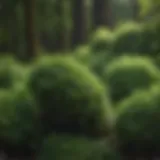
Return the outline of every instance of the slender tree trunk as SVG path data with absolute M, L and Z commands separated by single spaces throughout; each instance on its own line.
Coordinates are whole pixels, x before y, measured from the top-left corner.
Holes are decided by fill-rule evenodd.
M 139 19 L 139 10 L 140 8 L 139 7 L 138 0 L 131 0 L 132 5 L 131 3 L 132 6 L 131 6 L 133 10 L 133 19 L 136 21 L 140 20 Z
M 11 19 L 8 19 L 8 28 L 9 38 L 9 42 L 8 46 L 10 51 L 15 55 L 18 53 L 19 47 L 19 42 L 20 44 L 19 40 L 18 27 L 19 27 L 17 21 L 18 23 L 16 11 L 15 9 L 12 13 L 12 15 Z
M 57 0 L 55 6 L 56 4 L 55 10 L 56 8 L 56 13 L 58 14 L 59 22 L 57 28 L 57 35 L 55 47 L 56 47 L 55 50 L 65 52 L 63 51 L 67 51 L 69 48 L 70 36 L 70 32 L 68 26 L 67 27 L 68 13 L 67 6 L 69 2 L 65 0 Z
M 86 4 L 86 0 L 72 0 L 72 18 L 73 22 L 72 31 L 72 47 L 86 43 L 86 42 L 88 39 L 88 8 Z
M 36 49 L 37 44 L 36 39 L 35 22 L 35 0 L 23 0 L 24 8 L 25 28 L 25 32 L 26 48 L 26 55 L 27 53 L 26 57 L 30 59 L 34 57 L 35 55 L 36 57 L 37 47 Z
M 107 26 L 111 27 L 112 25 L 112 21 L 113 19 L 111 11 L 111 0 L 94 0 L 93 3 L 93 26 L 94 26 L 93 28 L 95 29 L 102 26 Z

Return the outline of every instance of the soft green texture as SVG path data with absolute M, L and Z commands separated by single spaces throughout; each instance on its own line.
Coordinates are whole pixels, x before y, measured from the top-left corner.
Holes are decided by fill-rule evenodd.
M 91 49 L 92 52 L 96 52 L 98 55 L 98 52 L 104 52 L 111 51 L 112 49 L 113 37 L 113 33 L 109 30 L 105 28 L 101 28 L 99 29 L 95 32 L 91 38 L 89 45 L 90 45 Z
M 122 100 L 127 97 L 133 92 L 138 89 L 143 89 L 149 87 L 154 83 L 159 81 L 160 78 L 158 69 L 150 59 L 144 57 L 136 56 L 123 56 L 116 59 L 107 66 L 104 75 L 104 79 L 109 86 L 112 99 L 115 102 Z
M 13 83 L 13 68 L 15 64 L 14 60 L 10 57 L 6 57 L 8 56 L 4 57 L 1 57 L 0 62 L 0 88 L 8 88 L 12 87 Z
M 70 57 L 63 57 L 52 56 L 45 58 L 43 58 L 36 63 L 30 78 L 29 86 L 37 102 L 41 109 L 42 117 L 42 121 L 47 129 L 44 130 L 54 131 L 73 132 L 73 133 L 95 135 L 99 133 L 102 130 L 106 130 L 107 124 L 111 118 L 111 113 L 109 101 L 105 93 L 105 89 L 103 85 L 88 69 Z
M 127 52 L 127 53 L 131 54 L 139 52 L 140 50 L 141 40 L 142 42 L 141 31 L 142 29 L 140 25 L 135 23 L 126 23 L 118 27 L 115 31 L 114 36 L 115 36 L 113 46 L 113 53 L 117 55 L 120 55 Z
M 108 147 L 106 143 L 106 140 L 99 140 L 89 139 L 82 137 L 77 137 L 69 135 L 59 135 L 53 134 L 53 135 L 45 139 L 41 149 L 38 156 L 37 160 L 51 160 L 55 159 L 60 160 L 85 160 L 105 160 L 109 159 L 114 160 L 119 160 L 118 156 L 115 151 L 111 151 Z
M 143 153 L 143 151 L 150 153 L 159 151 L 160 147 L 159 141 L 160 141 L 160 109 L 160 85 L 157 85 L 148 90 L 140 91 L 135 92 L 133 95 L 118 105 L 117 112 L 117 122 L 116 127 L 117 133 L 117 137 L 119 140 L 121 149 L 123 149 L 127 151 L 132 151 L 133 154 L 138 153 Z
M 35 130 L 34 126 L 36 121 L 37 109 L 36 110 L 34 101 L 28 92 L 25 88 L 19 87 L 21 88 L 16 89 L 2 90 L 0 92 L 0 131 L 1 129 L 0 135 L 0 139 L 9 144 L 10 145 L 23 145 L 23 143 L 28 144 L 34 134 Z

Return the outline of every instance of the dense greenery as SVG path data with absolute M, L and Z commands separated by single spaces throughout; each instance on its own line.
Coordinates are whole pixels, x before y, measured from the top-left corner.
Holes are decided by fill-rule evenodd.
M 107 66 L 105 71 L 103 77 L 105 81 L 110 88 L 110 92 L 112 100 L 115 102 L 119 101 L 131 95 L 135 90 L 140 89 L 148 88 L 149 87 L 160 80 L 159 71 L 152 61 L 144 57 L 134 56 L 129 57 L 125 56 L 117 58 L 113 61 Z
M 10 159 L 60 160 L 92 160 L 114 160 L 127 159 L 131 160 L 144 158 L 151 159 L 160 157 L 160 135 L 159 131 L 160 115 L 160 20 L 160 5 L 159 0 L 44 0 L 1 0 L 0 5 L 0 158 L 2 158 L 2 152 Z
M 117 128 L 116 126 L 118 139 L 120 140 L 121 150 L 129 152 L 133 154 L 144 154 L 142 153 L 148 152 L 148 156 L 150 154 L 158 154 L 160 146 L 159 145 L 159 129 L 160 131 L 159 125 L 160 117 L 159 119 L 160 101 L 160 88 L 158 84 L 150 89 L 144 91 L 140 91 L 134 94 L 130 97 L 122 102 L 119 106 L 117 113 L 118 117 L 117 118 Z
M 107 127 L 107 117 L 111 116 L 110 109 L 110 104 L 106 98 L 105 91 L 103 84 L 86 68 L 79 64 L 71 58 L 65 57 L 49 57 L 41 61 L 40 59 L 38 63 L 31 74 L 29 85 L 31 91 L 32 91 L 36 101 L 41 109 L 42 123 L 46 127 L 48 126 L 49 131 L 66 132 L 73 133 L 94 135 L 99 134 L 104 134 L 105 130 L 107 130 L 103 128 Z
M 72 136 L 62 134 L 60 135 L 53 134 L 45 139 L 42 145 L 41 151 L 38 157 L 38 160 L 44 160 L 46 157 L 48 160 L 57 159 L 68 159 L 66 160 L 74 159 L 83 160 L 81 159 L 93 160 L 91 159 L 95 160 L 99 159 L 100 160 L 106 159 L 107 160 L 109 158 L 113 160 L 119 159 L 118 155 L 116 152 L 108 150 L 104 140 L 102 141 L 101 139 L 101 141 L 88 138 Z

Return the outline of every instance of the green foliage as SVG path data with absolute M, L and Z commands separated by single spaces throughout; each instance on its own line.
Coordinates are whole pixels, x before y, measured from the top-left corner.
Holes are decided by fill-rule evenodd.
M 13 68 L 14 64 L 15 64 L 13 59 L 10 57 L 1 57 L 0 64 L 0 88 L 8 88 L 12 86 L 13 84 Z
M 30 74 L 32 70 L 32 65 L 26 65 L 18 63 L 16 63 L 12 68 L 12 72 L 13 78 L 12 76 L 13 82 L 13 87 L 16 88 L 22 87 L 24 85 L 28 82 L 30 75 Z
M 117 136 L 120 142 L 120 146 L 122 150 L 129 153 L 138 154 L 138 153 L 145 154 L 147 153 L 147 155 L 151 153 L 155 156 L 155 153 L 159 151 L 160 147 L 159 140 L 160 142 L 160 124 L 159 126 L 160 120 L 160 90 L 160 86 L 158 86 L 157 85 L 152 88 L 148 90 L 135 92 L 132 96 L 127 99 L 120 104 L 119 105 L 117 112 L 117 125 L 116 123 Z M 151 152 L 156 152 L 154 153 Z
M 140 51 L 139 52 L 143 54 L 146 54 L 154 58 L 157 58 L 158 54 L 159 56 L 160 50 L 160 45 L 159 47 L 160 41 L 160 22 L 156 20 L 152 20 L 152 23 L 150 22 L 144 25 L 141 34 L 142 39 L 140 47 Z
M 114 155 L 113 157 L 113 152 L 110 151 L 106 144 L 104 139 L 102 140 L 97 141 L 92 139 L 88 139 L 81 137 L 77 137 L 66 135 L 55 135 L 55 134 L 45 139 L 45 140 L 40 151 L 40 153 L 38 156 L 37 160 L 48 160 L 57 159 L 62 160 L 60 159 L 73 160 L 71 159 L 76 160 L 74 159 L 81 160 L 106 160 L 109 158 L 111 158 L 113 160 L 118 160 L 117 155 L 116 156 L 114 151 Z
M 42 122 L 46 128 L 45 129 L 46 131 L 69 132 L 73 133 L 94 135 L 103 133 L 100 130 L 106 130 L 107 126 L 107 117 L 109 120 L 110 114 L 110 106 L 105 94 L 105 90 L 103 86 L 99 80 L 85 67 L 73 59 L 68 57 L 55 57 L 57 56 L 50 57 L 50 56 L 46 58 L 42 57 L 43 61 L 39 60 L 36 65 L 32 72 L 29 85 L 37 102 L 41 109 Z
M 28 65 L 24 65 L 15 60 L 13 57 L 9 56 L 3 56 L 5 57 L 1 57 L 0 62 L 0 88 L 7 88 L 7 89 L 12 87 L 16 87 L 15 88 L 19 86 L 25 82 L 27 82 L 31 68 L 32 67 Z
M 104 46 L 101 46 L 101 50 L 99 47 L 100 50 L 98 52 L 98 47 L 96 52 L 95 49 L 91 48 L 91 46 L 84 46 L 77 48 L 73 54 L 75 55 L 73 57 L 81 63 L 88 67 L 93 73 L 100 77 L 102 77 L 102 75 L 107 64 L 109 64 L 115 57 L 112 56 L 112 53 L 105 48 L 105 44 Z
M 141 33 L 142 37 L 141 35 L 142 39 L 139 52 L 145 54 L 143 53 L 150 55 L 148 56 L 152 56 L 155 52 L 155 32 L 154 34 L 155 30 L 154 32 L 153 27 L 152 28 L 147 26 L 144 26 L 144 27 Z
M 35 124 L 37 109 L 35 108 L 34 101 L 26 89 L 22 88 L 17 88 L 19 89 L 1 90 L 0 93 L 0 130 L 1 128 L 0 136 L 0 140 L 9 145 L 22 145 L 23 143 L 28 144 L 29 142 L 31 143 L 30 139 L 31 137 L 33 141 L 33 137 L 35 130 Z
M 152 17 L 156 16 L 156 15 L 160 14 L 159 10 L 160 8 L 160 1 L 158 0 L 139 0 L 139 4 L 141 9 L 141 11 L 140 15 L 143 17 L 148 15 L 152 15 Z
M 62 0 L 61 2 L 58 0 L 48 0 L 46 1 L 41 0 L 37 1 L 36 9 L 37 17 L 37 24 L 40 24 L 37 26 L 40 31 L 47 31 L 47 33 L 54 34 L 56 36 L 57 31 L 59 31 L 59 26 L 61 26 L 63 22 L 64 23 L 63 25 L 70 28 L 71 26 L 70 8 L 70 1 L 66 0 Z M 62 11 L 58 10 L 60 9 L 64 9 Z M 53 29 L 54 27 L 54 31 Z M 63 20 L 65 21 L 62 21 Z
M 99 28 L 93 35 L 89 44 L 90 48 L 90 67 L 91 69 L 96 75 L 101 76 L 103 72 L 104 68 L 108 62 L 112 60 L 113 56 L 112 55 L 112 49 L 113 45 L 114 37 L 112 32 L 106 28 Z
M 74 53 L 74 57 L 81 63 L 88 67 L 90 69 L 97 75 L 101 77 L 103 73 L 105 66 L 115 58 L 109 53 L 107 53 L 106 54 L 105 49 L 104 50 L 103 48 L 104 52 L 93 52 L 90 46 L 83 46 L 78 48 L 77 48 Z
M 133 23 L 127 23 L 125 24 L 124 24 L 118 27 L 119 28 L 115 31 L 115 35 L 113 47 L 113 53 L 118 54 L 122 54 L 127 52 L 128 53 L 133 54 L 134 52 L 134 54 L 139 52 L 139 48 L 141 43 L 141 26 L 139 24 Z
M 132 2 L 129 0 L 122 0 L 116 1 L 118 0 L 112 0 L 111 2 L 112 6 L 112 10 L 114 14 L 114 23 L 118 24 L 121 23 L 122 23 L 128 20 L 131 20 L 133 16 L 132 14 L 133 10 L 133 8 L 131 4 Z
M 113 35 L 111 31 L 105 28 L 101 28 L 96 31 L 91 39 L 90 43 L 91 49 L 92 52 L 96 52 L 98 54 L 100 52 L 104 52 L 111 51 L 112 49 Z
M 53 135 L 46 139 L 45 140 L 41 150 L 38 160 L 43 160 L 47 159 L 48 160 L 57 159 L 61 160 L 62 159 L 70 160 L 73 159 L 84 160 L 88 157 L 95 151 L 97 147 L 96 142 L 84 138 L 78 137 L 69 136 L 61 135 Z
M 104 74 L 104 79 L 107 83 L 107 87 L 109 84 L 111 96 L 114 102 L 116 102 L 128 96 L 134 91 L 138 89 L 141 89 L 149 87 L 149 86 L 155 82 L 159 81 L 159 71 L 151 60 L 147 58 L 138 56 L 130 56 L 132 57 L 127 56 L 123 56 L 116 59 L 108 65 Z
M 93 55 L 91 54 L 91 50 L 90 46 L 86 45 L 88 46 L 83 46 L 76 48 L 73 54 L 74 57 L 80 62 L 86 65 L 86 66 L 90 66 L 91 62 L 92 64 L 91 60 Z

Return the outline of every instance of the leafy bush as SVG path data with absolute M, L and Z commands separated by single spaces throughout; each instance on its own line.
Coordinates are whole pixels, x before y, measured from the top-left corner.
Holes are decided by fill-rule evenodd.
M 80 133 L 97 134 L 101 129 L 105 130 L 106 120 L 110 115 L 110 107 L 109 103 L 105 101 L 105 90 L 103 86 L 99 80 L 85 67 L 73 59 L 68 57 L 50 57 L 39 61 L 35 66 L 31 75 L 30 81 L 29 85 L 37 102 L 41 109 L 41 113 L 42 123 L 46 128 L 44 129 L 48 132 L 52 131 L 63 132 Z
M 10 57 L 1 57 L 0 64 L 0 88 L 8 88 L 12 86 L 13 79 L 13 75 L 12 68 L 14 65 L 14 60 Z
M 17 65 L 12 66 L 12 79 L 13 83 L 12 81 L 13 85 L 11 85 L 15 88 L 23 87 L 28 81 L 30 74 L 32 70 L 32 65 L 26 65 L 18 63 L 15 64 Z
M 113 44 L 113 53 L 116 54 L 130 53 L 131 54 L 139 53 L 140 49 L 141 41 L 142 41 L 141 32 L 142 29 L 140 25 L 133 23 L 128 23 L 124 24 L 118 28 L 115 32 L 115 36 Z
M 13 57 L 7 56 L 3 56 L 2 58 L 1 56 L 0 65 L 0 88 L 3 89 L 8 89 L 13 87 L 17 88 L 16 87 L 20 85 L 24 82 L 27 82 L 29 76 L 28 76 L 31 69 L 32 68 L 26 65 L 21 64 L 14 59 Z
M 159 75 L 159 71 L 157 67 L 153 64 L 151 60 L 144 57 L 136 56 L 137 57 L 130 56 L 132 57 L 127 56 L 123 56 L 116 59 L 114 61 L 109 64 L 105 71 L 104 75 L 104 79 L 106 82 L 108 87 L 109 84 L 111 96 L 113 101 L 116 102 L 128 96 L 134 91 L 138 89 L 143 89 L 148 87 L 155 82 L 159 81 L 160 76 Z
M 93 35 L 90 40 L 89 44 L 87 46 L 83 46 L 77 49 L 74 54 L 76 58 L 77 59 L 81 62 L 82 62 L 93 71 L 96 75 L 101 76 L 103 72 L 104 66 L 113 59 L 113 55 L 112 52 L 114 37 L 112 32 L 106 28 L 99 28 Z
M 90 69 L 97 75 L 101 77 L 104 70 L 104 67 L 111 61 L 115 58 L 115 56 L 114 58 L 110 52 L 106 50 L 107 51 L 103 50 L 103 52 L 101 49 L 101 52 L 96 52 L 92 50 L 94 49 L 89 46 L 83 46 L 78 48 L 77 48 L 74 53 L 73 55 L 74 55 L 73 57 L 81 63 L 85 65 Z
M 77 60 L 82 63 L 85 64 L 85 65 L 90 67 L 92 58 L 93 57 L 93 53 L 92 55 L 91 52 L 90 46 L 82 46 L 77 48 L 76 48 L 73 54 L 73 57 L 77 59 L 75 60 Z
M 147 54 L 152 57 L 156 59 L 160 52 L 160 46 L 159 48 L 160 40 L 160 33 L 159 26 L 160 28 L 160 23 L 156 21 L 152 21 L 154 22 L 144 25 L 142 32 L 142 42 L 140 48 L 141 49 L 140 52 L 143 53 Z
M 117 109 L 117 122 L 116 126 L 117 132 L 117 136 L 119 140 L 121 150 L 127 154 L 133 155 L 136 154 L 140 154 L 144 155 L 149 156 L 149 154 L 152 154 L 156 156 L 157 153 L 159 153 L 160 147 L 159 140 L 160 142 L 160 124 L 159 126 L 160 120 L 160 87 L 159 85 L 149 89 L 151 90 L 139 91 L 135 92 L 133 95 L 121 103 L 120 103 L 118 108 Z
M 155 52 L 155 37 L 153 29 L 149 28 L 151 27 L 145 26 L 144 27 L 141 33 L 142 37 L 142 39 L 140 47 L 140 53 L 142 54 L 146 54 L 150 56 L 152 56 Z
M 77 137 L 62 135 L 53 135 L 46 139 L 45 140 L 39 154 L 37 160 L 48 160 L 57 159 L 62 160 L 60 159 L 73 160 L 71 159 L 76 160 L 74 159 L 81 160 L 101 160 L 108 159 L 108 157 L 113 157 L 112 153 L 108 150 L 108 152 L 104 152 L 109 148 L 106 147 L 105 142 L 106 141 L 102 140 L 97 141 L 92 139 L 88 139 L 81 137 Z M 114 159 L 112 158 L 112 160 L 118 160 L 118 158 L 116 159 L 117 158 Z M 117 156 L 115 155 L 114 155 L 115 157 Z
M 0 130 L 1 128 L 0 137 L 1 143 L 7 146 L 9 145 L 12 146 L 16 146 L 16 145 L 20 146 L 24 144 L 28 144 L 32 137 L 35 133 L 35 125 L 37 109 L 35 107 L 34 102 L 32 98 L 29 94 L 27 90 L 23 88 L 17 88 L 19 89 L 1 90 L 0 93 Z
M 107 28 L 101 28 L 96 31 L 91 39 L 90 43 L 89 44 L 92 50 L 92 52 L 97 52 L 95 53 L 111 51 L 112 49 L 113 35 L 111 31 L 106 29 Z

